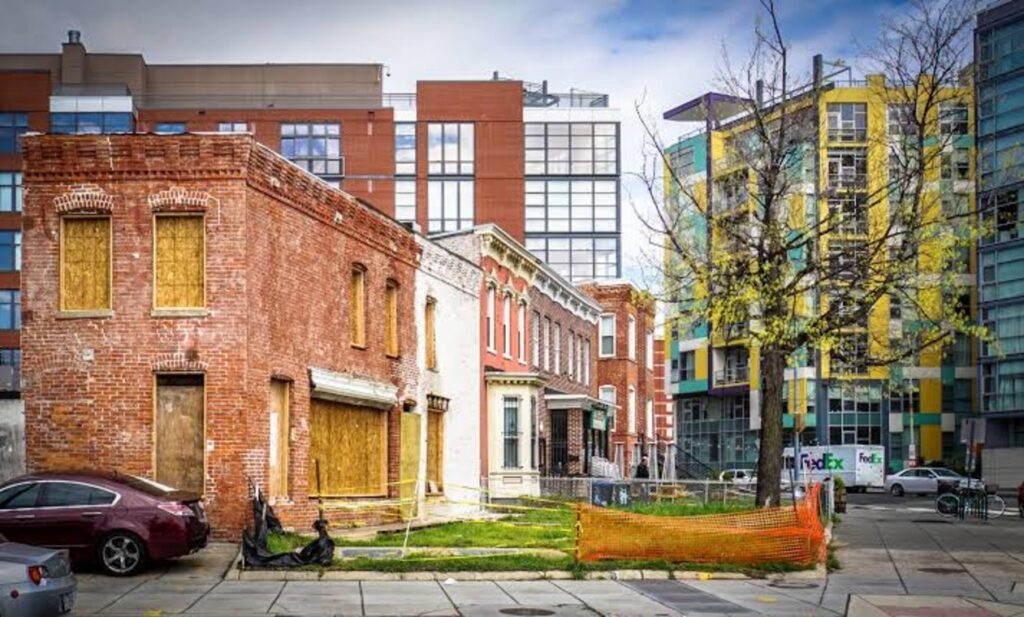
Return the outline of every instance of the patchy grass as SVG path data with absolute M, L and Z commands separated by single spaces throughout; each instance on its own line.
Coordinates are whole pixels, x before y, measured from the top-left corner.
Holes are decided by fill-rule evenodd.
M 660 516 L 698 516 L 722 514 L 732 514 L 754 510 L 755 506 L 753 500 L 748 501 L 722 504 L 714 503 L 706 505 L 689 502 L 656 502 L 635 504 L 624 507 L 616 507 L 615 509 L 641 514 Z
M 826 568 L 829 573 L 843 569 L 837 555 L 837 549 L 834 542 L 830 542 L 827 547 Z

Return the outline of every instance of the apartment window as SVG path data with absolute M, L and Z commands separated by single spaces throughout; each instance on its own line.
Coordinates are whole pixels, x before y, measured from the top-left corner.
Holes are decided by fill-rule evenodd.
M 982 238 L 983 243 L 1001 242 L 1015 239 L 1020 236 L 1020 227 L 1024 225 L 1024 191 L 1012 190 L 1001 190 L 990 194 L 983 202 L 982 219 L 982 227 L 987 234 Z
M 618 276 L 618 244 L 616 238 L 586 237 L 547 237 L 541 238 L 526 236 L 526 248 L 541 260 L 546 262 L 560 275 L 574 281 L 596 279 L 612 279 Z
M 842 334 L 832 352 L 833 366 L 833 373 L 842 374 L 867 374 L 868 362 L 868 337 L 867 333 Z
M 525 232 L 614 232 L 618 230 L 618 182 L 611 180 L 564 180 L 538 181 L 525 181 L 526 223 Z
M 511 339 L 511 309 L 512 303 L 511 294 L 505 293 L 503 300 L 503 310 L 502 314 L 503 318 L 502 328 L 503 342 L 503 352 L 506 358 L 512 358 Z
M 18 152 L 19 148 L 19 139 L 20 135 L 28 131 L 28 113 L 0 113 L 0 154 L 9 154 Z
M 680 381 L 687 381 L 696 379 L 696 354 L 693 350 L 686 352 L 681 352 L 678 361 L 678 377 Z
M 154 300 L 156 308 L 200 308 L 205 306 L 205 219 L 201 216 L 158 216 L 155 220 L 155 283 Z
M 832 222 L 827 227 L 839 234 L 854 235 L 866 235 L 868 231 L 868 218 L 867 195 L 863 193 L 840 193 L 828 200 L 829 210 Z
M 128 133 L 133 131 L 134 119 L 132 113 L 51 113 L 50 118 L 50 133 L 55 134 L 105 134 Z
M 0 330 L 20 330 L 21 321 L 20 312 L 20 291 L 14 290 L 0 290 Z
M 609 385 L 603 385 L 599 387 L 599 398 L 604 401 L 612 405 L 616 405 L 616 390 L 615 386 Z
M 914 104 L 890 104 L 887 109 L 888 121 L 888 131 L 890 136 L 913 136 L 917 134 L 917 126 L 916 109 Z
M 350 315 L 349 320 L 351 345 L 357 347 L 366 347 L 365 289 L 366 271 L 362 266 L 357 266 L 351 271 L 350 286 Z
M 0 212 L 21 212 L 23 203 L 22 172 L 0 172 Z
M 630 315 L 628 318 L 628 337 L 627 341 L 628 345 L 628 358 L 631 360 L 637 360 L 636 349 L 636 339 L 637 335 L 636 326 L 636 320 L 634 316 Z
M 828 187 L 834 189 L 865 189 L 867 185 L 867 148 L 846 148 L 844 149 L 829 149 L 827 162 L 828 168 Z
M 590 382 L 590 339 L 586 338 L 584 342 L 584 362 L 583 366 L 584 384 L 589 386 Z
M 614 314 L 601 315 L 599 327 L 600 331 L 600 357 L 614 357 L 616 348 L 616 319 Z
M 472 227 L 474 222 L 474 180 L 429 180 L 428 185 L 428 232 L 435 232 L 454 231 Z
M 541 364 L 541 336 L 540 332 L 541 324 L 541 318 L 539 313 L 534 311 L 531 316 L 531 344 L 532 366 L 539 368 Z
M 576 339 L 575 334 L 571 328 L 568 332 L 567 340 L 568 344 L 567 353 L 567 376 L 570 381 L 575 380 L 577 376 L 576 369 Z
M 0 271 L 21 271 L 21 232 L 15 231 L 0 231 Z
M 280 127 L 281 131 L 281 155 L 307 171 L 322 177 L 326 180 L 339 178 L 344 175 L 343 161 L 341 145 L 341 125 L 336 123 L 282 123 Z
M 863 103 L 838 103 L 827 105 L 828 139 L 834 141 L 865 141 L 867 137 L 867 105 Z
M 544 317 L 544 330 L 543 334 L 544 338 L 544 355 L 543 359 L 544 365 L 544 370 L 549 371 L 551 370 L 552 349 L 551 346 L 551 321 L 548 317 Z
M 503 467 L 507 469 L 515 469 L 520 467 L 519 454 L 519 422 L 520 398 L 515 396 L 503 396 L 503 412 L 504 416 L 503 431 Z
M 495 350 L 495 326 L 496 304 L 496 290 L 494 286 L 488 286 L 486 305 L 486 312 L 487 349 L 493 353 Z
M 562 360 L 561 351 L 561 325 L 557 321 L 554 325 L 554 349 L 553 372 L 557 375 L 561 374 L 561 358 Z
M 400 353 L 399 324 L 398 312 L 399 298 L 399 291 L 398 284 L 393 281 L 387 281 L 385 289 L 385 354 L 392 357 L 398 357 Z
M 648 331 L 646 335 L 645 346 L 645 356 L 646 368 L 649 370 L 653 370 L 654 362 L 654 334 L 652 331 Z
M 576 356 L 577 360 L 576 377 L 581 383 L 586 383 L 584 367 L 584 341 L 582 335 L 577 335 L 577 352 Z
M 472 175 L 474 171 L 474 123 L 428 123 L 428 174 L 453 175 Z
M 939 127 L 941 135 L 966 135 L 969 131 L 969 110 L 966 104 L 959 102 L 952 102 L 948 103 L 940 103 L 939 110 Z
M 154 131 L 155 133 L 174 134 L 182 134 L 186 132 L 186 124 L 183 122 L 161 122 L 155 124 Z
M 0 366 L 5 366 L 20 367 L 21 363 L 21 349 L 5 348 L 0 350 Z
M 828 384 L 829 441 L 832 445 L 849 444 L 881 444 L 881 424 L 882 384 L 869 382 L 861 383 L 846 381 L 833 381 Z
M 428 297 L 425 308 L 425 327 L 426 349 L 426 365 L 428 369 L 437 370 L 438 366 L 437 361 L 436 328 L 435 324 L 436 316 L 436 300 Z
M 111 227 L 109 217 L 64 217 L 61 221 L 61 255 L 60 306 L 62 311 L 76 311 L 107 310 L 111 308 Z
M 395 123 L 395 175 L 415 175 L 416 171 L 416 123 Z
M 575 123 L 525 123 L 524 128 L 525 158 L 525 174 L 530 175 L 613 175 L 618 173 L 618 123 L 595 123 L 579 122 Z
M 653 400 L 649 398 L 646 399 L 645 412 L 645 432 L 648 439 L 653 438 L 654 429 Z
M 627 392 L 628 392 L 627 405 L 628 416 L 627 423 L 627 432 L 633 435 L 636 431 L 636 391 L 633 386 L 629 386 Z
M 672 151 L 669 155 L 669 165 L 675 177 L 674 181 L 681 182 L 696 171 L 695 153 L 693 147 L 687 147 Z
M 830 240 L 828 246 L 829 269 L 832 277 L 842 280 L 860 280 L 868 274 L 869 266 L 869 259 L 867 243 L 863 240 Z
M 518 358 L 521 363 L 526 364 L 526 345 L 525 341 L 526 307 L 525 303 L 520 303 L 518 308 L 517 323 L 517 338 Z
M 249 128 L 247 122 L 218 122 L 218 132 L 248 132 Z
M 940 158 L 940 175 L 942 179 L 963 181 L 970 180 L 970 150 L 962 148 L 957 148 L 949 152 L 943 153 Z
M 416 180 L 395 180 L 395 218 L 400 221 L 405 222 L 415 222 L 417 219 L 416 204 Z

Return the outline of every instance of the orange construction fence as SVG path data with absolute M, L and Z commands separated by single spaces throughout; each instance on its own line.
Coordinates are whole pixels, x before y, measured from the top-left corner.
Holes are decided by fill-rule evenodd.
M 809 566 L 824 560 L 826 551 L 824 526 L 820 517 L 821 485 L 810 486 L 804 499 L 792 506 L 767 508 L 741 513 L 678 517 L 644 515 L 581 504 L 576 507 L 576 537 L 577 559 L 587 561 L 611 559 L 660 560 L 691 563 L 722 563 L 749 565 L 782 562 Z

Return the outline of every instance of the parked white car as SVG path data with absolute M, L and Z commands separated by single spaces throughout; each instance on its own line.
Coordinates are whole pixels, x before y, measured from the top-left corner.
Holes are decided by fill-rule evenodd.
M 922 494 L 937 493 L 940 481 L 948 482 L 957 488 L 964 486 L 980 488 L 984 487 L 984 482 L 976 479 L 968 479 L 956 472 L 947 468 L 935 467 L 915 467 L 905 469 L 886 478 L 884 486 L 885 490 L 894 496 L 901 496 L 907 493 L 914 494 Z
M 755 480 L 756 477 L 754 469 L 731 469 L 720 472 L 719 481 L 724 482 L 732 482 L 733 484 L 748 485 L 752 484 Z

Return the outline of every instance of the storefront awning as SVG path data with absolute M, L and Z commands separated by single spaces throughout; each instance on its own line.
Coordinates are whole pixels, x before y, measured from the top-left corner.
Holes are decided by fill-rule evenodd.
M 309 368 L 311 396 L 317 398 L 325 399 L 355 405 L 371 407 L 388 410 L 397 404 L 397 387 L 389 383 L 339 373 L 313 367 Z

